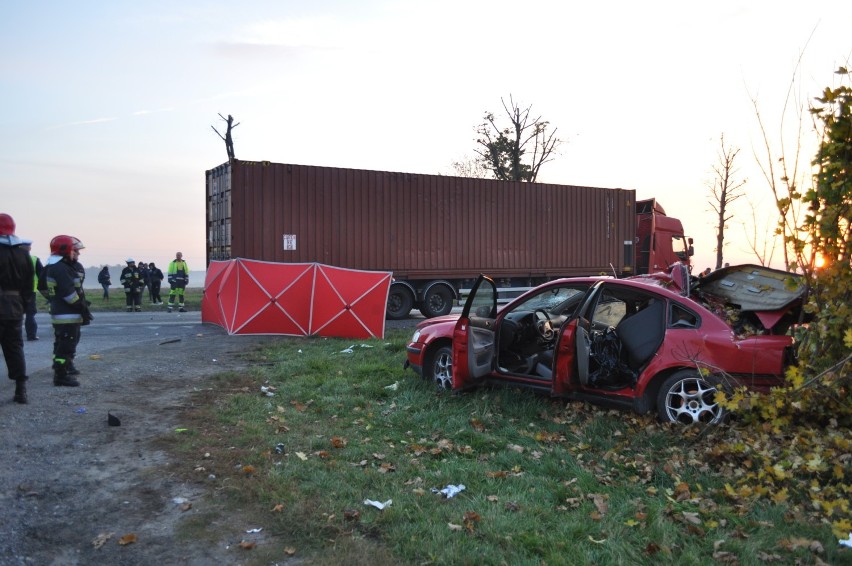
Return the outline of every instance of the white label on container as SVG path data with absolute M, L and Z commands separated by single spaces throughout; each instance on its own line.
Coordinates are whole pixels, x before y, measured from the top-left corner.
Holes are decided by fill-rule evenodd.
M 296 234 L 283 234 L 283 250 L 288 251 L 293 251 L 297 249 L 296 240 Z

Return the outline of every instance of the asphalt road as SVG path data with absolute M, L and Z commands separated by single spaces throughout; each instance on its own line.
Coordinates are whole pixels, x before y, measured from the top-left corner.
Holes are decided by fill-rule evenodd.
M 136 313 L 94 312 L 95 319 L 90 325 L 82 327 L 77 353 L 79 359 L 98 354 L 115 347 L 136 344 L 142 347 L 148 345 L 153 346 L 167 341 L 206 334 L 225 334 L 225 330 L 218 325 L 202 323 L 200 311 L 166 313 L 163 309 Z M 36 315 L 39 341 L 24 341 L 24 347 L 28 374 L 51 367 L 52 363 L 53 331 L 48 312 L 40 312 Z M 418 314 L 402 321 L 386 321 L 386 328 L 412 328 L 424 318 Z

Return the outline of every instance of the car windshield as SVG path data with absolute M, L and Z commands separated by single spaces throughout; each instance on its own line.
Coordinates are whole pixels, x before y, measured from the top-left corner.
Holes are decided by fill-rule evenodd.
M 530 311 L 538 309 L 543 309 L 554 315 L 569 314 L 577 307 L 585 292 L 588 286 L 576 287 L 563 287 L 551 288 L 535 295 L 529 297 L 514 307 L 513 310 L 519 310 Z

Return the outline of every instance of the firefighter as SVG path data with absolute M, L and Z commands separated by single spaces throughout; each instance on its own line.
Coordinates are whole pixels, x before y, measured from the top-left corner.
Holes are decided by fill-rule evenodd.
M 178 299 L 179 312 L 186 312 L 184 302 L 184 298 L 185 288 L 189 280 L 189 269 L 186 262 L 182 258 L 182 252 L 176 252 L 176 258 L 170 262 L 167 272 L 167 279 L 170 285 L 169 299 L 168 301 L 167 312 L 172 312 L 174 305 L 176 295 Z
M 27 341 L 35 341 L 39 340 L 37 333 L 38 327 L 36 319 L 36 315 L 38 311 L 36 298 L 38 289 L 38 281 L 43 268 L 42 262 L 38 256 L 33 255 L 31 251 L 32 241 L 25 238 L 22 242 L 21 247 L 27 251 L 30 255 L 34 270 L 33 293 L 29 301 L 25 303 L 25 321 L 24 326 L 27 337 Z
M 127 266 L 122 271 L 120 277 L 120 281 L 124 287 L 124 291 L 126 295 L 126 312 L 141 312 L 141 302 L 142 292 L 145 286 L 145 281 L 133 258 L 126 259 Z
M 82 325 L 87 325 L 93 318 L 89 310 L 83 287 L 83 279 L 80 272 L 81 266 L 78 261 L 80 250 L 85 247 L 78 238 L 67 235 L 60 235 L 53 238 L 50 243 L 51 253 L 39 282 L 39 290 L 49 300 L 51 319 L 54 329 L 53 365 L 55 386 L 79 387 L 79 382 L 74 376 L 80 373 L 74 365 L 74 359 Z
M 12 217 L 5 213 L 0 213 L 0 341 L 8 372 L 8 378 L 16 382 L 16 386 L 13 401 L 20 404 L 27 404 L 26 382 L 27 378 L 22 332 L 25 305 L 32 295 L 33 270 L 32 263 L 26 250 L 21 245 L 21 240 L 14 234 L 16 226 Z

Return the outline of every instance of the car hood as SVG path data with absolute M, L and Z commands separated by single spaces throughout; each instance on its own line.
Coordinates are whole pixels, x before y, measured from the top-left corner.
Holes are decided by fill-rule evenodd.
M 805 292 L 805 283 L 801 275 L 756 265 L 747 264 L 727 267 L 717 270 L 702 278 L 693 279 L 693 292 L 714 296 L 745 311 L 774 311 L 786 308 L 801 300 Z
M 427 319 L 418 323 L 416 326 L 417 329 L 421 329 L 443 323 L 455 323 L 460 318 L 460 314 L 451 314 Z

